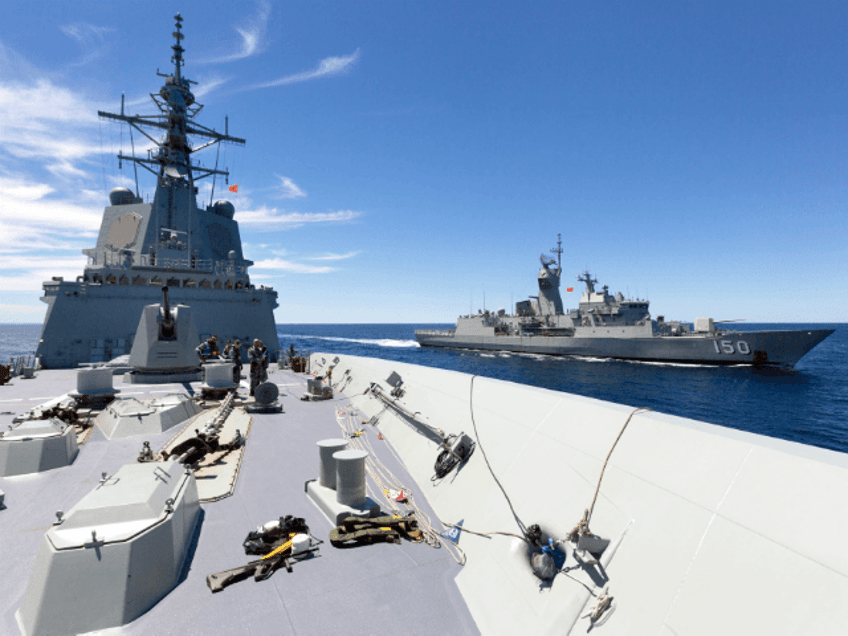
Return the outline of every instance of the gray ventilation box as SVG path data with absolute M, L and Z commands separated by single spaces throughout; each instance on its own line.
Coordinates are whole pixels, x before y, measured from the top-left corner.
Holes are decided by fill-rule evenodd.
M 28 420 L 14 426 L 7 431 L 0 433 L 0 476 L 4 477 L 39 472 L 70 465 L 79 453 L 76 438 L 76 427 L 65 423 L 58 419 L 53 418 L 48 420 Z
M 198 520 L 199 506 L 195 477 L 176 461 L 126 464 L 82 499 L 44 535 L 16 617 L 24 636 L 44 636 L 51 634 L 83 633 L 126 625 L 148 610 L 173 589 L 181 575 Z

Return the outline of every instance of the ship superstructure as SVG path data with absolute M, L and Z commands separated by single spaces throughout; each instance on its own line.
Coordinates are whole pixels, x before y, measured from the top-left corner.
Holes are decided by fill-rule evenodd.
M 539 295 L 517 303 L 514 314 L 507 314 L 503 308 L 495 312 L 487 310 L 460 317 L 454 330 L 419 330 L 414 333 L 420 345 L 555 355 L 574 355 L 635 360 L 724 365 L 737 364 L 792 366 L 812 348 L 831 334 L 833 330 L 737 331 L 720 328 L 712 318 L 697 318 L 692 326 L 686 322 L 665 320 L 664 315 L 652 320 L 647 300 L 625 298 L 621 291 L 612 296 L 607 285 L 598 290 L 597 281 L 588 270 L 577 277 L 586 286 L 577 309 L 564 311 L 560 290 L 562 243 L 560 234 L 557 245 L 552 251 L 556 259 L 543 254 L 540 258 L 542 267 L 538 275 Z
M 223 339 L 241 339 L 246 348 L 254 337 L 263 340 L 274 353 L 278 347 L 272 310 L 278 306 L 274 289 L 253 286 L 247 270 L 254 263 L 244 258 L 234 204 L 224 199 L 203 207 L 197 205 L 198 182 L 206 177 L 228 177 L 228 171 L 193 164 L 192 154 L 219 143 L 245 144 L 245 140 L 228 134 L 228 124 L 223 134 L 194 121 L 202 107 L 191 92 L 192 81 L 183 76 L 182 17 L 176 15 L 171 74 L 156 73 L 165 80 L 158 93 L 150 94 L 158 113 L 147 116 L 126 114 L 123 101 L 120 114 L 99 111 L 99 117 L 127 124 L 157 146 L 145 157 L 118 155 L 119 161 L 132 162 L 137 173 L 139 167 L 155 176 L 157 186 L 151 203 L 141 200 L 136 177 L 136 193 L 127 188 L 112 189 L 109 204 L 105 210 L 96 246 L 82 251 L 89 257 L 82 276 L 67 282 L 58 277 L 44 283 L 44 301 L 49 304 L 37 353 L 44 367 L 69 367 L 81 363 L 107 360 L 129 352 L 141 309 L 161 297 L 161 286 L 169 287 L 173 301 L 192 306 L 201 339 L 214 333 Z

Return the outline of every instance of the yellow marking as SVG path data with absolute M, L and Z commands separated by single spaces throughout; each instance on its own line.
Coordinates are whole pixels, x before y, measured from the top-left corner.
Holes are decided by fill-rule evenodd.
M 291 548 L 292 542 L 291 538 L 295 536 L 296 533 L 289 533 L 289 540 L 268 554 L 262 557 L 261 560 L 267 559 L 277 555 Z

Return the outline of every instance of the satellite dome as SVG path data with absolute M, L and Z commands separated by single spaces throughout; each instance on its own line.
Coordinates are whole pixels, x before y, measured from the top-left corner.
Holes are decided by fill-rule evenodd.
M 217 214 L 225 217 L 229 219 L 233 219 L 234 215 L 234 205 L 230 202 L 226 200 L 220 200 L 216 201 L 213 207 L 213 211 Z
M 109 196 L 111 205 L 114 206 L 131 204 L 135 202 L 135 196 L 132 191 L 124 187 L 117 187 L 112 189 Z

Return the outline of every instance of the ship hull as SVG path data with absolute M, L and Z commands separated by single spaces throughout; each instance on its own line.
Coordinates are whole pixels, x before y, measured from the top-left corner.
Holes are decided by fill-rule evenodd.
M 36 354 L 44 368 L 71 368 L 83 363 L 102 362 L 129 353 L 144 305 L 161 303 L 163 291 L 157 286 L 108 285 L 77 282 L 45 282 L 43 300 L 49 304 Z M 201 338 L 214 334 L 222 341 L 240 339 L 246 347 L 256 338 L 262 340 L 272 354 L 276 354 L 278 346 L 273 310 L 277 305 L 275 291 L 264 289 L 217 289 L 170 287 L 169 292 L 172 305 L 184 304 L 192 307 L 194 321 Z
M 701 335 L 643 337 L 639 338 L 615 337 L 543 336 L 490 336 L 456 335 L 451 332 L 416 332 L 416 338 L 421 346 L 441 347 L 563 356 L 582 356 L 647 361 L 718 365 L 754 365 L 792 367 L 809 351 L 833 332 L 833 330 L 787 330 L 783 331 L 735 332 L 716 335 L 707 334 Z

